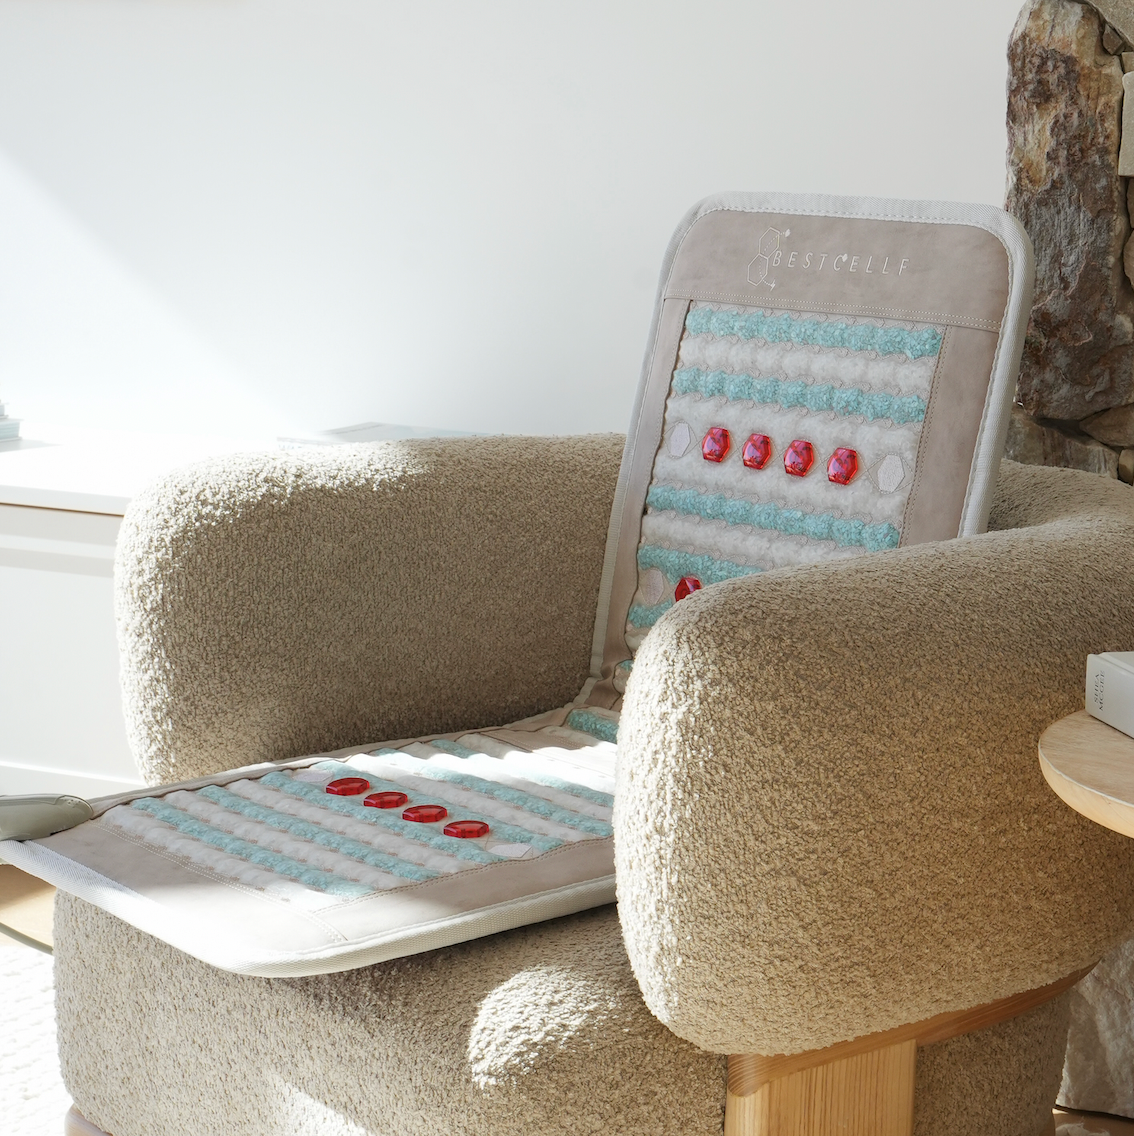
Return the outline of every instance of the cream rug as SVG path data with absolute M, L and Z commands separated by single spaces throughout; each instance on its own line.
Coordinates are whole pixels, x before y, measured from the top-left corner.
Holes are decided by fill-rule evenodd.
M 57 1057 L 52 964 L 52 957 L 0 934 L 0 1119 L 0 1127 L 7 1136 L 62 1136 L 64 1115 L 72 1103 L 62 1083 Z

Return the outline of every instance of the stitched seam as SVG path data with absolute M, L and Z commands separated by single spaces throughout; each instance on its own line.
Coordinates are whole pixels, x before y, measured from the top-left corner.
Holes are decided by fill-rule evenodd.
M 964 500 L 962 506 L 961 519 L 958 535 L 963 535 L 968 521 L 970 506 L 977 479 L 977 466 L 987 445 L 987 437 L 989 426 L 989 416 L 995 385 L 995 381 L 1000 369 L 1006 340 L 1001 335 L 996 342 L 985 400 L 980 422 Z M 1008 255 L 1008 293 L 1005 306 L 1005 318 L 1011 305 L 1015 284 L 1014 259 Z M 1024 329 L 1026 334 L 1027 318 L 1024 319 Z M 1023 344 L 1021 335 L 1021 349 Z
M 915 462 L 915 478 L 909 494 L 903 514 L 901 527 L 904 535 L 905 521 L 915 507 L 918 494 L 923 482 L 924 470 L 923 452 L 931 435 L 934 417 L 939 398 L 938 385 L 939 379 L 944 370 L 949 348 L 953 336 L 951 327 L 946 332 L 937 360 L 937 365 L 931 382 L 926 414 L 922 425 Z
M 682 293 L 667 293 L 664 299 L 686 299 L 704 302 L 738 302 L 747 306 L 768 310 L 784 309 L 794 311 L 820 310 L 848 315 L 874 315 L 885 318 L 915 319 L 919 322 L 935 322 L 950 326 L 961 326 L 996 332 L 1001 329 L 1001 322 L 934 311 L 849 304 L 810 300 L 800 300 L 775 297 L 774 303 L 760 304 L 761 297 L 752 293 L 744 293 L 690 290 Z

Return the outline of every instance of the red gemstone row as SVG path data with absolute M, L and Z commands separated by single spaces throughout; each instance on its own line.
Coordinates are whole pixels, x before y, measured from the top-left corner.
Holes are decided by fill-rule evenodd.
M 814 463 L 814 446 L 808 441 L 796 438 L 785 450 L 783 460 L 785 471 L 791 476 L 805 477 Z M 841 447 L 836 449 L 827 462 L 828 481 L 846 486 L 858 472 L 858 458 L 855 450 Z M 772 441 L 768 435 L 755 433 L 749 436 L 742 449 L 742 462 L 748 468 L 761 471 L 772 457 Z M 725 427 L 711 427 L 702 441 L 702 455 L 705 460 L 718 463 L 723 462 L 731 449 L 731 434 Z
M 449 813 L 444 806 L 433 804 L 423 804 L 406 808 L 401 815 L 403 820 L 420 823 L 436 823 L 445 819 Z M 491 829 L 487 823 L 477 820 L 456 820 L 447 824 L 443 830 L 444 834 L 456 838 L 478 838 L 487 835 Z M 365 778 L 347 777 L 331 781 L 324 790 L 329 794 L 341 796 L 356 796 L 367 792 L 371 785 Z M 408 795 L 397 791 L 383 791 L 369 794 L 362 802 L 364 806 L 383 809 L 400 808 L 408 803 Z

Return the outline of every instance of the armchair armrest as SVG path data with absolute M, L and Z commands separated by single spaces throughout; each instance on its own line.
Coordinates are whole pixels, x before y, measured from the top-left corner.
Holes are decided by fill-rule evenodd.
M 450 439 L 248 455 L 205 462 L 171 473 L 134 500 L 122 526 L 116 566 L 116 598 L 127 732 L 144 777 L 153 783 L 180 780 L 258 761 L 288 758 L 362 742 L 509 721 L 566 702 L 577 693 L 587 674 L 604 545 L 622 445 L 617 435 L 579 437 Z
M 621 920 L 632 964 L 650 1009 L 680 1037 L 717 1052 L 778 1054 L 809 1050 L 1038 987 L 1092 963 L 1134 928 L 1134 843 L 1073 814 L 1047 787 L 1038 767 L 1036 741 L 1046 724 L 1082 706 L 1085 654 L 1134 646 L 1134 491 L 1094 475 L 1004 464 L 992 523 L 1004 531 L 736 580 L 706 589 L 677 605 L 652 630 L 636 659 L 623 710 L 614 826 Z

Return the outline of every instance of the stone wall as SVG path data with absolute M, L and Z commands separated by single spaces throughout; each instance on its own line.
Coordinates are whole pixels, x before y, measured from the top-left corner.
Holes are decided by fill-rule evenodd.
M 1007 209 L 1020 219 L 1032 238 L 1036 254 L 1036 289 L 1008 442 L 1008 455 L 1032 464 L 1073 466 L 1134 482 L 1134 242 L 1131 238 L 1129 179 L 1120 175 L 1125 70 L 1134 71 L 1134 0 L 1029 0 L 1021 12 L 1009 44 Z M 1134 139 L 1123 157 L 1134 161 Z

